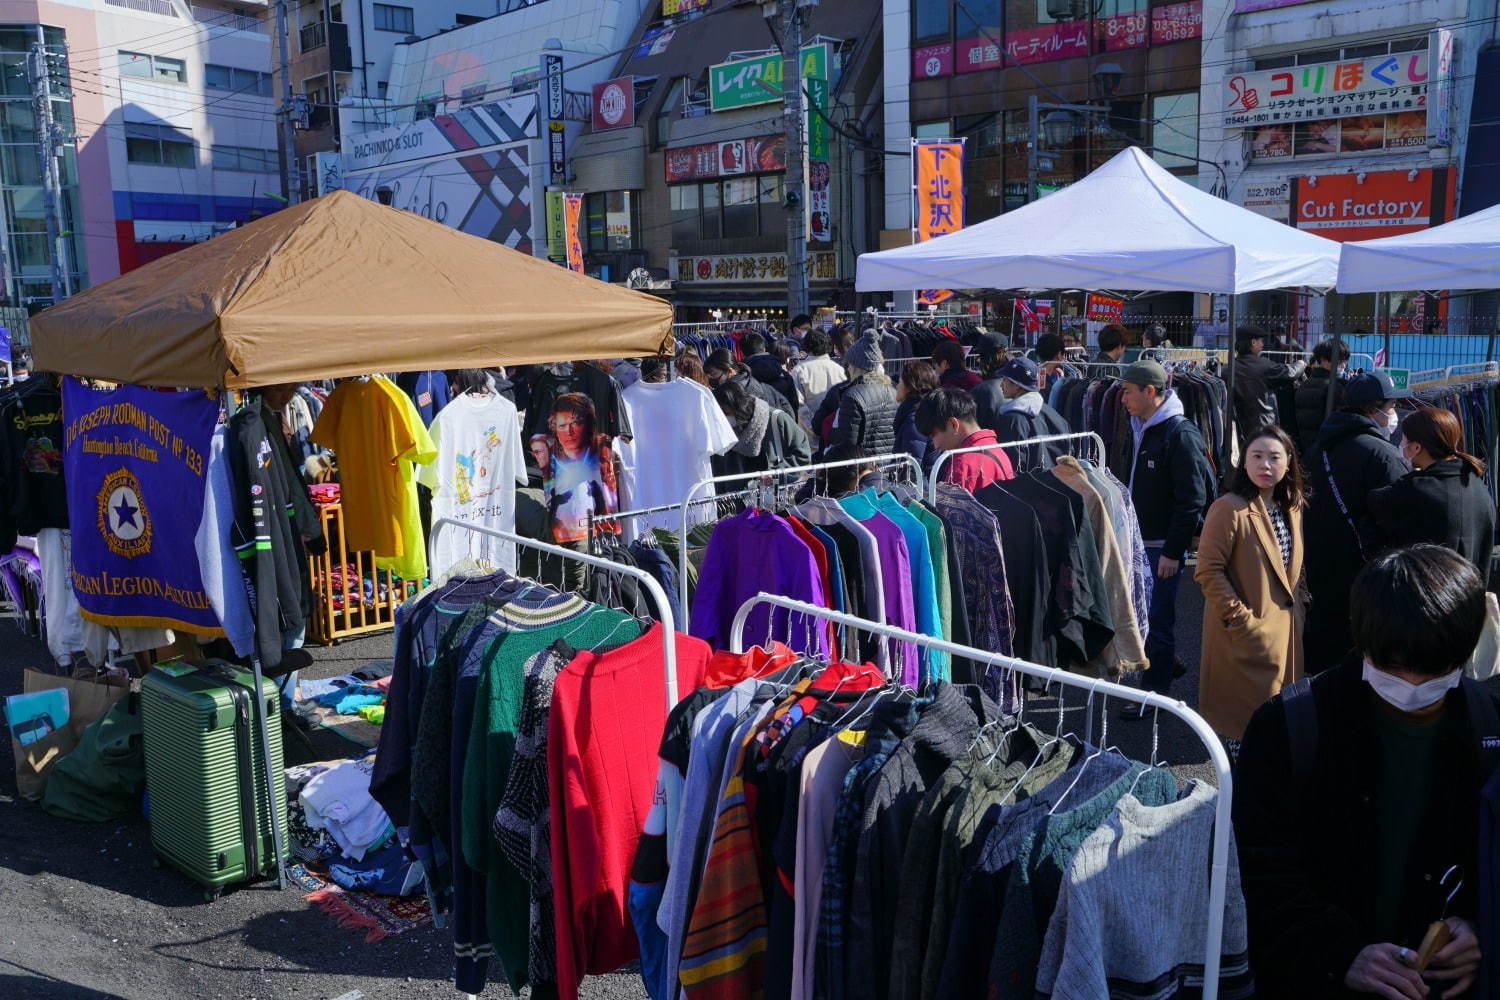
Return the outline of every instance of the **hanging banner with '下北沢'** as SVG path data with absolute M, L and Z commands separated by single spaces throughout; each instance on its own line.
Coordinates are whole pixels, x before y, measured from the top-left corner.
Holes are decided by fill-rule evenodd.
M 108 626 L 176 628 L 206 637 L 225 634 L 204 588 L 195 542 L 204 511 L 207 457 L 219 409 L 217 401 L 204 391 L 160 392 L 129 385 L 107 392 L 95 391 L 68 377 L 63 383 L 63 460 L 70 522 L 73 529 L 73 584 L 84 618 Z

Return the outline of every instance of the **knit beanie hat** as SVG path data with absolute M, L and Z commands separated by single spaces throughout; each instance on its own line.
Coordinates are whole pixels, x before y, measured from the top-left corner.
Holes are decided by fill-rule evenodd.
M 860 369 L 872 371 L 881 369 L 884 363 L 884 358 L 879 342 L 873 330 L 864 333 L 853 343 L 844 358 L 846 364 Z

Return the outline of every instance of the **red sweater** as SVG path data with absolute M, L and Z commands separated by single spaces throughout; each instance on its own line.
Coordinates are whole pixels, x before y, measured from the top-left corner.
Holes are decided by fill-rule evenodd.
M 605 654 L 579 653 L 556 679 L 550 713 L 547 754 L 559 998 L 574 1000 L 584 975 L 609 973 L 638 957 L 637 937 L 627 909 L 628 882 L 637 846 L 651 804 L 658 771 L 658 743 L 667 719 L 661 624 L 654 625 L 639 639 Z M 681 634 L 675 635 L 679 698 L 699 688 L 711 651 L 706 643 Z
M 1015 477 L 1011 460 L 1004 449 L 996 448 L 985 452 L 973 452 L 955 455 L 946 465 L 943 471 L 943 480 L 961 487 L 973 493 L 997 480 L 1007 480 Z M 982 429 L 967 437 L 959 447 L 963 448 L 997 444 L 998 439 L 992 430 Z

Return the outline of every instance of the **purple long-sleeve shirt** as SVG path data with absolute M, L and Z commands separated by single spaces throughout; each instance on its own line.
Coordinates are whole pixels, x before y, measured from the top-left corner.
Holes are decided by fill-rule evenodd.
M 788 523 L 775 515 L 749 510 L 719 522 L 711 535 L 692 602 L 690 634 L 707 642 L 716 649 L 729 649 L 734 615 L 746 600 L 761 592 L 787 597 L 825 608 L 829 605 L 819 569 L 810 548 L 799 538 Z M 827 628 L 796 614 L 762 605 L 750 614 L 744 633 L 747 645 L 764 643 L 768 635 L 802 652 L 827 654 Z

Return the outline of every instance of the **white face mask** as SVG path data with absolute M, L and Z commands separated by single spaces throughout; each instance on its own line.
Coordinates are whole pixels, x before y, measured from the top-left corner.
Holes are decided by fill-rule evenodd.
M 1392 410 L 1384 413 L 1384 422 L 1383 433 L 1389 440 L 1400 425 L 1399 417 L 1396 411 Z
M 1380 698 L 1399 711 L 1411 713 L 1430 707 L 1443 699 L 1448 692 L 1459 685 L 1463 673 L 1460 669 L 1421 684 L 1413 684 L 1376 668 L 1366 659 L 1363 666 L 1363 678 L 1373 689 Z

